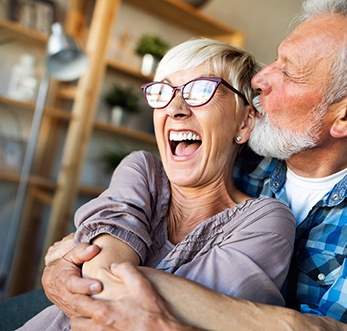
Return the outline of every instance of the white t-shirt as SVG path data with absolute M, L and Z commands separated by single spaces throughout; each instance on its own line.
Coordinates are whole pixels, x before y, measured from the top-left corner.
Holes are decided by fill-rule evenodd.
M 308 178 L 299 176 L 288 168 L 287 169 L 285 188 L 289 205 L 296 219 L 297 226 L 305 219 L 312 207 L 328 193 L 347 173 L 347 168 L 342 170 L 339 172 L 329 176 L 321 178 Z

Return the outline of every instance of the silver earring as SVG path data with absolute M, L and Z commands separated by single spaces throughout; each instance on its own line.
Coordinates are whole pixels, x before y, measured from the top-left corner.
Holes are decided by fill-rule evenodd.
M 240 142 L 242 140 L 242 136 L 236 136 L 235 140 L 237 141 L 235 142 Z

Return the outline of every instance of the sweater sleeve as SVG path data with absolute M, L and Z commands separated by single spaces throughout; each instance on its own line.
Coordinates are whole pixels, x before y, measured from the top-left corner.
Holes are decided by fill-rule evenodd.
M 162 188 L 159 191 L 156 187 L 167 186 L 166 176 L 163 176 L 163 172 L 160 161 L 153 157 L 150 153 L 144 152 L 134 152 L 124 158 L 114 172 L 109 187 L 101 195 L 82 206 L 75 212 L 75 225 L 77 229 L 75 236 L 75 243 L 82 242 L 91 242 L 93 238 L 101 234 L 106 233 L 110 234 L 120 239 L 130 245 L 137 253 L 143 263 L 146 256 L 147 249 L 152 244 L 150 233 L 151 220 L 156 209 L 155 206 L 159 194 L 169 195 L 168 191 Z

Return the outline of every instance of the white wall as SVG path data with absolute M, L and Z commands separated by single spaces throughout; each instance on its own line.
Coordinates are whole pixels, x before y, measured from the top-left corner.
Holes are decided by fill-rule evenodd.
M 246 34 L 246 39 L 245 48 L 254 55 L 260 61 L 265 64 L 271 63 L 275 58 L 277 48 L 283 38 L 287 35 L 290 30 L 288 28 L 295 14 L 299 12 L 301 8 L 302 0 L 211 0 L 201 9 L 206 13 L 242 31 Z

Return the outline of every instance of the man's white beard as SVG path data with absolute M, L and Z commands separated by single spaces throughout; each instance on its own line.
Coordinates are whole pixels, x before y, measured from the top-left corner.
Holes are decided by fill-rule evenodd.
M 315 147 L 318 133 L 321 127 L 321 116 L 316 116 L 317 120 L 303 133 L 295 133 L 283 130 L 280 129 L 271 124 L 267 113 L 260 107 L 259 99 L 257 96 L 253 101 L 254 105 L 257 110 L 264 117 L 260 118 L 256 117 L 255 125 L 248 142 L 251 149 L 258 154 L 267 157 L 272 157 L 282 159 L 284 160 L 303 150 Z

